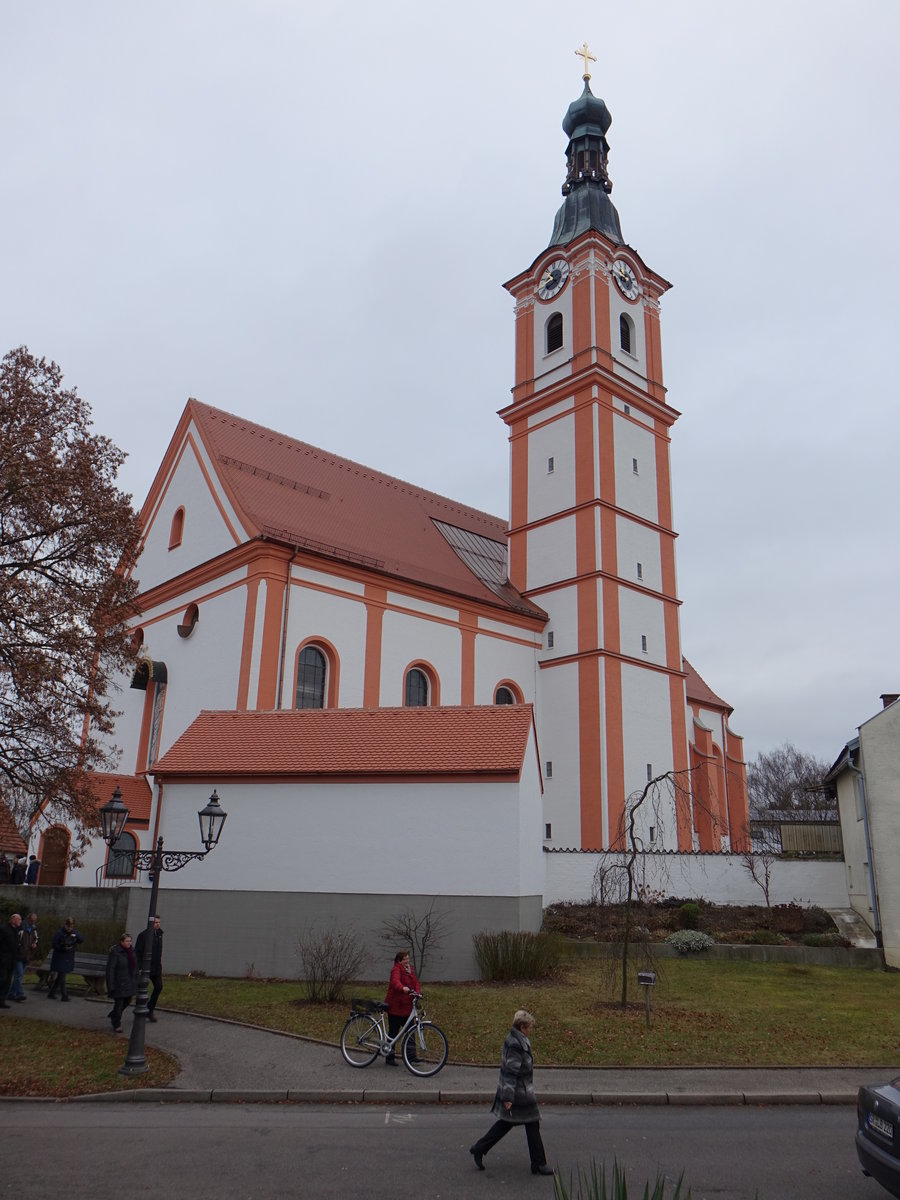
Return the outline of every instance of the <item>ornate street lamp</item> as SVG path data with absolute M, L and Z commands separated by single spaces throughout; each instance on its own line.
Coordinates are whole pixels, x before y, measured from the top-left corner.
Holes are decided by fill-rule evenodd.
M 148 1007 L 149 976 L 151 965 L 154 925 L 161 872 L 179 870 L 192 860 L 204 858 L 218 843 L 227 814 L 221 808 L 217 793 L 214 789 L 205 807 L 198 814 L 202 842 L 205 847 L 204 851 L 164 851 L 163 837 L 159 837 L 155 848 L 151 850 L 137 850 L 129 854 L 136 869 L 147 869 L 152 883 L 145 940 L 134 1016 L 126 1060 L 118 1072 L 124 1075 L 138 1075 L 148 1070 L 145 1052 L 145 1036 Z M 122 800 L 120 789 L 116 787 L 111 800 L 99 810 L 103 837 L 111 849 L 123 831 L 130 812 Z

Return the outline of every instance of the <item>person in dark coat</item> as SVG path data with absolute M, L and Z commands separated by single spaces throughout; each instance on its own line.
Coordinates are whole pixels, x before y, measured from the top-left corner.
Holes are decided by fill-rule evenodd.
M 54 998 L 58 989 L 62 1001 L 69 1001 L 65 977 L 74 970 L 75 947 L 84 940 L 81 934 L 75 929 L 74 921 L 71 917 L 66 919 L 64 926 L 53 935 L 50 971 L 56 973 L 56 977 L 47 994 L 48 999 Z
M 152 985 L 152 992 L 148 1002 L 148 1021 L 153 1022 L 157 1021 L 154 1010 L 163 987 L 162 968 L 163 932 L 160 927 L 160 918 L 157 914 L 153 919 L 153 926 L 151 952 L 149 970 L 149 979 Z M 135 948 L 139 971 L 143 969 L 145 944 L 147 931 L 143 930 L 138 936 Z
M 388 1035 L 392 1038 L 399 1034 L 412 1011 L 413 1001 L 413 994 L 418 994 L 422 991 L 411 965 L 409 951 L 401 950 L 396 953 L 385 999 L 388 1009 Z M 386 1065 L 397 1065 L 393 1049 L 385 1058 Z
M 24 855 L 17 860 L 11 870 L 9 882 L 14 885 L 24 884 L 27 870 L 27 861 Z
M 0 853 L 0 884 L 6 884 L 10 882 L 10 876 L 11 874 L 9 861 L 5 854 Z
M 8 1001 L 24 1002 L 27 998 L 25 994 L 23 983 L 25 970 L 29 957 L 26 928 L 19 914 L 14 914 L 10 919 L 10 924 L 17 920 L 18 924 L 15 928 L 16 942 L 15 960 L 11 983 L 5 996 L 0 992 L 0 997 Z
M 0 926 L 0 1008 L 10 1008 L 6 1000 L 15 969 L 20 934 L 21 918 L 20 914 L 14 914 Z
M 499 1081 L 491 1111 L 499 1118 L 486 1134 L 470 1148 L 477 1168 L 484 1171 L 483 1158 L 491 1148 L 505 1136 L 514 1125 L 525 1125 L 532 1174 L 551 1175 L 555 1172 L 548 1166 L 540 1132 L 540 1113 L 533 1086 L 533 1058 L 529 1035 L 535 1024 L 535 1018 L 525 1010 L 518 1010 L 515 1014 L 512 1028 L 503 1045 Z
M 132 946 L 131 936 L 125 932 L 120 938 L 118 943 L 111 948 L 107 959 L 106 974 L 107 993 L 114 1003 L 108 1015 L 115 1033 L 122 1032 L 121 1024 L 122 1014 L 138 990 L 139 970 L 136 954 Z
M 38 881 L 38 877 L 41 864 L 40 860 L 35 855 L 31 855 L 29 861 L 24 881 L 26 885 L 36 885 Z

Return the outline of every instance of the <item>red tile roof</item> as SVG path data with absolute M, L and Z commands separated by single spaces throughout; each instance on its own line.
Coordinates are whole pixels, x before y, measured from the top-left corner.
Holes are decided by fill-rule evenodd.
M 694 669 L 687 659 L 683 658 L 683 668 L 686 673 L 686 693 L 688 701 L 693 701 L 707 708 L 716 709 L 729 715 L 733 712 L 733 707 L 717 695 Z
M 19 857 L 26 853 L 27 844 L 18 831 L 10 811 L 4 802 L 0 799 L 0 852 Z
M 160 776 L 227 777 L 442 776 L 488 776 L 518 779 L 533 722 L 532 705 L 494 706 L 258 711 L 203 711 L 153 768 Z
M 503 520 L 192 399 L 185 412 L 193 418 L 223 480 L 251 532 L 336 559 L 538 617 L 545 614 L 508 584 L 499 592 L 486 586 L 435 527 L 435 520 L 506 545 L 507 523 Z
M 115 773 L 91 772 L 88 777 L 98 810 L 111 799 L 117 786 L 120 790 L 123 802 L 129 810 L 129 822 L 149 823 L 152 797 L 152 789 L 145 777 Z

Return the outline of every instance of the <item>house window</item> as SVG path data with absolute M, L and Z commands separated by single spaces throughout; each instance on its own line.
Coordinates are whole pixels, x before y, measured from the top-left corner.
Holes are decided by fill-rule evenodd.
M 554 457 L 549 457 L 547 460 L 547 473 L 553 473 L 555 468 L 555 462 Z
M 553 631 L 548 631 L 547 636 L 547 648 L 554 648 L 554 635 Z
M 546 326 L 546 353 L 549 354 L 561 348 L 563 344 L 563 319 L 561 313 L 553 313 L 549 319 Z
M 625 415 L 630 415 L 631 411 L 630 405 L 624 403 L 623 410 Z
M 656 841 L 656 826 L 649 826 L 649 838 L 650 844 L 654 844 Z
M 133 878 L 134 873 L 134 855 L 137 847 L 136 840 L 131 833 L 124 830 L 109 851 L 105 869 L 106 878 L 127 879 Z
M 653 779 L 653 769 L 651 763 L 647 763 L 646 767 L 647 777 L 648 782 Z
M 316 646 L 308 645 L 301 650 L 298 658 L 297 681 L 295 697 L 295 709 L 320 709 L 325 707 L 326 663 L 325 655 Z
M 647 639 L 647 635 L 641 635 L 641 647 L 642 653 L 646 654 L 648 652 Z
M 552 778 L 553 772 L 553 764 L 551 760 L 547 760 L 545 764 L 545 774 L 547 779 Z
M 184 639 L 190 637 L 199 618 L 199 610 L 196 604 L 192 603 L 186 609 L 182 619 L 182 623 L 177 626 L 177 631 L 179 636 Z
M 636 574 L 638 580 L 643 580 L 643 571 L 641 562 L 637 562 L 636 567 Z
M 495 705 L 511 705 L 516 703 L 516 699 L 510 688 L 505 686 L 501 686 L 496 690 L 494 701 Z
M 638 462 L 638 458 L 633 458 L 632 463 L 634 476 L 639 474 Z
M 552 836 L 552 828 L 551 823 L 545 823 L 545 840 L 551 840 Z
M 183 507 L 179 507 L 176 511 L 173 517 L 170 529 L 169 550 L 173 549 L 180 545 L 182 541 L 185 515 L 185 511 Z
M 622 350 L 629 354 L 633 354 L 634 337 L 633 339 L 634 328 L 633 323 L 628 315 L 624 313 L 620 315 L 620 345 Z
M 428 705 L 429 699 L 428 679 L 425 673 L 419 668 L 412 668 L 407 674 L 405 682 L 404 703 L 406 707 L 423 707 Z

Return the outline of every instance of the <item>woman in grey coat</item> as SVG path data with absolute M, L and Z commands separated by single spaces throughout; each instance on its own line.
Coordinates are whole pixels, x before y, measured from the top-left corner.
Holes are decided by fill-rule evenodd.
M 518 1010 L 515 1014 L 512 1028 L 503 1045 L 498 1085 L 491 1111 L 499 1118 L 486 1134 L 470 1148 L 477 1168 L 484 1171 L 483 1158 L 491 1148 L 505 1136 L 514 1125 L 524 1125 L 525 1129 L 533 1174 L 552 1175 L 554 1170 L 548 1166 L 540 1132 L 540 1111 L 536 1100 L 533 1083 L 533 1058 L 529 1035 L 535 1024 L 535 1018 L 526 1010 Z

